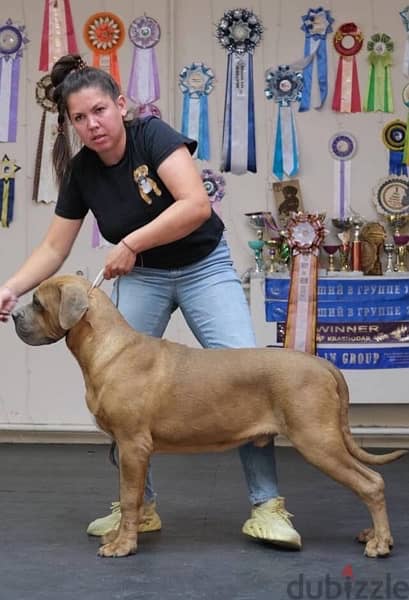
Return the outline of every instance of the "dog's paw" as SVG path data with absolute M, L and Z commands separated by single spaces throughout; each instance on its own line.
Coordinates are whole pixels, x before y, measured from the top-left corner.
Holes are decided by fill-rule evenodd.
M 385 539 L 381 539 L 374 535 L 367 543 L 365 549 L 364 554 L 369 557 L 386 557 L 390 554 L 391 548 L 393 545 L 393 541 L 390 536 Z
M 137 549 L 137 543 L 128 541 L 129 540 L 122 541 L 119 539 L 117 539 L 112 542 L 105 544 L 100 547 L 98 551 L 98 555 L 104 557 L 121 557 L 131 555 L 136 553 Z
M 358 542 L 362 543 L 366 543 L 374 537 L 374 529 L 372 528 L 366 528 L 359 533 L 356 538 Z
M 119 530 L 119 527 L 111 530 L 101 537 L 101 542 L 103 545 L 112 542 L 117 538 Z

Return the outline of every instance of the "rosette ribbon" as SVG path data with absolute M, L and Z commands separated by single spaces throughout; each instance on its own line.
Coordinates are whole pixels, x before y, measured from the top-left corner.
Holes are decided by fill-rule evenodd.
M 58 191 L 56 186 L 52 169 L 52 151 L 57 133 L 57 107 L 53 100 L 53 88 L 50 75 L 46 74 L 37 82 L 35 94 L 37 103 L 42 107 L 43 111 L 40 124 L 36 155 L 33 188 L 33 201 L 38 202 L 51 203 L 57 200 Z
M 357 148 L 357 142 L 355 137 L 349 133 L 343 131 L 333 135 L 329 141 L 329 151 L 334 161 L 334 209 L 335 215 L 341 219 L 344 219 L 350 215 L 351 193 L 351 158 L 355 155 Z
M 390 68 L 392 64 L 392 53 L 394 49 L 394 44 L 390 36 L 384 33 L 373 34 L 367 44 L 367 49 L 369 52 L 368 59 L 370 66 L 367 88 L 363 107 L 365 112 L 373 112 L 377 111 L 390 112 L 394 111 Z
M 16 142 L 17 130 L 18 103 L 20 74 L 20 67 L 22 54 L 25 46 L 29 41 L 25 34 L 25 26 L 15 24 L 10 18 L 2 25 L 0 25 L 0 142 Z
M 401 9 L 400 14 L 405 30 L 406 36 L 403 61 L 402 66 L 402 71 L 405 76 L 409 78 L 409 6 L 407 6 L 402 10 Z
M 335 20 L 331 15 L 329 10 L 320 7 L 316 9 L 309 9 L 308 13 L 302 16 L 302 23 L 301 30 L 305 32 L 304 57 L 311 57 L 304 69 L 303 73 L 304 77 L 304 86 L 299 109 L 302 112 L 309 110 L 312 102 L 313 108 L 321 108 L 325 101 L 328 91 L 328 71 L 327 44 L 326 40 L 328 33 L 332 32 L 332 24 Z
M 134 47 L 131 70 L 127 90 L 128 97 L 138 106 L 144 106 L 152 103 L 159 99 L 160 95 L 160 88 L 158 68 L 155 47 L 159 42 L 161 34 L 161 30 L 158 22 L 152 18 L 145 15 L 132 20 L 128 32 L 129 38 Z
M 216 36 L 222 46 L 228 53 L 226 86 L 224 112 L 222 144 L 222 171 L 230 172 L 239 175 L 248 171 L 257 172 L 256 161 L 255 126 L 253 66 L 253 53 L 256 46 L 260 43 L 263 29 L 259 19 L 250 9 L 234 9 L 225 11 L 217 27 Z
M 287 316 L 284 347 L 315 354 L 316 350 L 317 295 L 317 283 L 319 255 L 319 248 L 325 237 L 325 230 L 320 217 L 316 215 L 297 213 L 287 222 L 287 236 L 292 255 L 292 262 Z
M 209 126 L 208 109 L 208 96 L 213 89 L 214 79 L 213 71 L 203 63 L 193 63 L 189 66 L 185 66 L 179 74 L 179 87 L 183 94 L 182 124 L 181 129 L 183 134 L 198 141 L 198 145 L 195 155 L 198 159 L 205 160 L 210 160 Z
M 363 42 L 363 36 L 361 31 L 355 23 L 345 23 L 339 27 L 334 36 L 333 43 L 336 52 L 340 55 L 339 58 L 332 107 L 333 110 L 338 112 L 349 113 L 361 112 L 361 103 L 356 56 L 362 48 Z
M 272 169 L 273 174 L 279 179 L 283 179 L 284 175 L 291 177 L 298 173 L 299 167 L 299 154 L 294 114 L 292 108 L 292 103 L 301 100 L 303 84 L 303 75 L 301 71 L 293 71 L 288 65 L 280 65 L 276 70 L 268 69 L 265 76 L 266 83 L 265 94 L 268 99 L 273 99 L 278 105 L 278 110 Z
M 84 26 L 83 33 L 84 40 L 88 47 L 93 53 L 93 66 L 108 71 L 120 86 L 120 72 L 117 51 L 123 43 L 125 35 L 125 30 L 122 20 L 117 16 L 109 12 L 100 12 L 89 17 Z
M 13 218 L 14 206 L 15 173 L 21 168 L 16 164 L 15 160 L 9 159 L 5 153 L 0 163 L 0 220 L 2 227 L 8 227 Z
M 409 136 L 405 135 L 404 143 L 403 156 L 403 161 L 407 166 L 409 163 Z M 409 109 L 409 84 L 406 84 L 402 91 L 402 99 L 404 104 L 407 109 Z M 409 112 L 407 118 L 406 129 L 406 133 L 408 132 L 409 122 Z
M 382 140 L 384 144 L 389 151 L 389 175 L 408 175 L 407 165 L 403 161 L 405 142 L 407 127 L 406 123 L 396 118 L 395 120 L 391 121 L 384 126 L 382 133 Z
M 69 53 L 74 54 L 78 52 L 70 4 L 69 0 L 45 0 L 44 8 L 39 67 L 40 71 L 48 72 L 59 58 Z
M 210 169 L 203 169 L 201 172 L 201 177 L 203 184 L 208 196 L 211 203 L 212 207 L 217 214 L 221 217 L 220 205 L 221 201 L 225 194 L 225 179 L 221 174 Z

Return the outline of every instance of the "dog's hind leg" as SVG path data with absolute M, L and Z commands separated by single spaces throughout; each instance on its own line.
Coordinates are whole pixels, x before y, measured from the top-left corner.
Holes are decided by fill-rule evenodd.
M 119 557 L 135 553 L 137 549 L 137 537 L 139 517 L 139 513 L 143 503 L 145 481 L 149 458 L 152 451 L 152 441 L 149 435 L 140 435 L 122 442 L 118 440 L 120 476 L 120 492 L 121 522 L 115 538 L 100 547 L 98 552 L 99 556 L 112 557 Z
M 351 456 L 345 446 L 341 433 L 336 434 L 332 429 L 328 432 L 323 431 L 315 432 L 305 431 L 290 439 L 296 449 L 304 456 L 306 460 L 337 481 L 355 492 L 367 506 L 373 521 L 373 534 L 366 540 L 365 554 L 370 557 L 387 556 L 393 543 L 390 531 L 385 499 L 384 494 L 384 482 L 382 476 L 378 473 L 361 464 L 358 460 Z

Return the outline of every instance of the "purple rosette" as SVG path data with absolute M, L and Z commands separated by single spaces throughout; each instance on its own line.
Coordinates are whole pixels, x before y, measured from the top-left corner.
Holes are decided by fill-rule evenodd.
M 152 18 L 145 15 L 133 20 L 129 27 L 128 33 L 130 40 L 134 46 L 133 59 L 127 91 L 128 97 L 139 106 L 142 105 L 147 105 L 159 99 L 160 93 L 159 76 L 155 48 L 159 41 L 161 36 L 161 30 L 158 22 Z

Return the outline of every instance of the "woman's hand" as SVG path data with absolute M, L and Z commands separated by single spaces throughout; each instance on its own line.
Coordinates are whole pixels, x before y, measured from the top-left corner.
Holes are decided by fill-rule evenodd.
M 135 264 L 137 254 L 126 241 L 121 240 L 108 254 L 105 261 L 104 278 L 108 280 L 125 274 L 131 271 Z
M 11 289 L 7 287 L 0 287 L 0 322 L 7 322 L 10 315 L 12 311 L 17 303 L 17 297 Z

